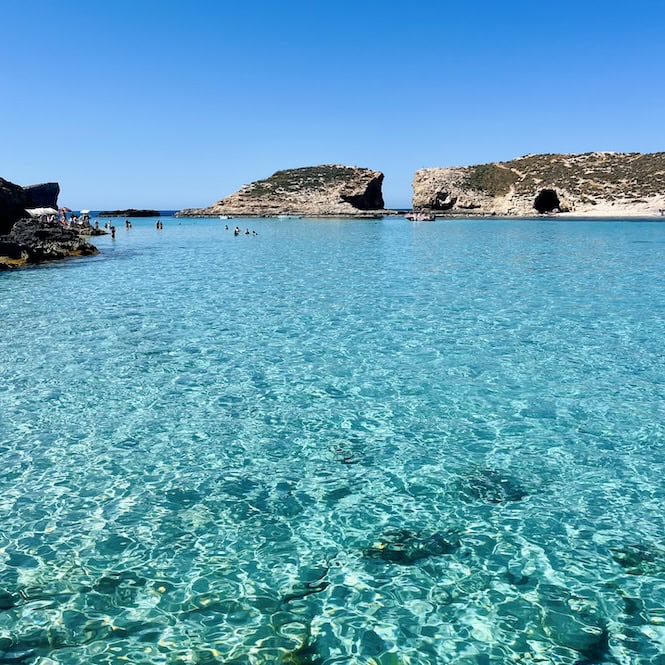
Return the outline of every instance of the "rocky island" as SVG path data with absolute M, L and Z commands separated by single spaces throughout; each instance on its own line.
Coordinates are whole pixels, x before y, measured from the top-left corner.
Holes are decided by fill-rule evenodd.
M 556 213 L 578 216 L 608 217 L 631 216 L 661 216 L 665 210 L 665 153 L 633 153 L 594 152 L 582 154 L 553 154 L 529 155 L 510 161 L 462 167 L 426 168 L 416 172 L 413 183 L 413 207 L 440 215 L 474 215 L 527 216 Z
M 97 217 L 131 217 L 135 218 L 150 217 L 160 217 L 160 211 L 148 209 L 125 209 L 123 210 L 100 211 Z
M 316 217 L 336 216 L 349 217 L 375 217 L 385 214 L 382 192 L 383 173 L 369 169 L 337 165 L 322 165 L 278 171 L 268 178 L 244 186 L 237 192 L 206 208 L 189 209 L 181 210 L 176 216 L 204 217 L 217 216 L 242 217 L 248 216 L 257 217 L 297 216 Z
M 57 200 L 59 193 L 59 184 L 51 183 L 22 187 L 0 178 L 0 270 L 13 268 L 71 256 L 95 255 L 98 251 L 94 246 L 82 239 L 78 230 L 64 227 L 57 222 L 27 218 L 26 209 L 43 207 L 57 209 Z

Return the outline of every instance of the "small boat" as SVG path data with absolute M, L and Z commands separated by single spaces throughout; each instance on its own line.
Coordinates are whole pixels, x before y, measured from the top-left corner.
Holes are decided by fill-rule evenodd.
M 302 215 L 291 215 L 285 214 L 283 215 L 279 215 L 278 214 L 277 219 L 283 220 L 290 219 L 302 219 Z
M 435 221 L 435 215 L 431 213 L 418 212 L 414 212 L 405 215 L 405 218 L 409 221 Z
M 220 215 L 219 218 L 221 220 L 227 220 L 231 218 L 227 215 Z

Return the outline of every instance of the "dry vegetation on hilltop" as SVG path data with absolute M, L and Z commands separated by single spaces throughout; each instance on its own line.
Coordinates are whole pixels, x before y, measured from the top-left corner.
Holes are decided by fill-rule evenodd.
M 595 152 L 576 155 L 568 154 L 550 154 L 528 155 L 509 161 L 461 167 L 423 169 L 417 172 L 414 181 L 414 207 L 452 213 L 473 210 L 481 214 L 529 215 L 534 213 L 535 200 L 547 189 L 552 205 L 544 210 L 607 215 L 634 214 L 657 215 L 665 208 L 665 153 L 629 153 Z

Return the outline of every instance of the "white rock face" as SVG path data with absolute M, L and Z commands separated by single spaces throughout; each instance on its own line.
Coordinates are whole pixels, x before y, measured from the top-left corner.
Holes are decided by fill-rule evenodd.
M 665 212 L 665 153 L 615 153 L 597 152 L 578 155 L 549 154 L 543 155 L 529 155 L 511 161 L 464 167 L 432 168 L 422 169 L 416 172 L 413 183 L 413 207 L 439 213 L 520 216 L 531 216 L 541 213 L 560 213 L 579 216 L 659 216 Z
M 309 217 L 326 216 L 364 216 L 383 213 L 384 205 L 381 188 L 384 174 L 369 169 L 336 165 L 323 165 L 275 172 L 270 178 L 245 185 L 237 192 L 206 208 L 181 210 L 178 216 L 258 216 L 269 217 L 285 215 L 296 215 Z

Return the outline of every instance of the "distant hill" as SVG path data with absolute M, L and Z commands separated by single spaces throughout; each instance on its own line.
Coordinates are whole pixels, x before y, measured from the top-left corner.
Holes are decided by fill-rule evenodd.
M 576 155 L 560 154 L 529 155 L 510 161 L 462 167 L 428 168 L 416 171 L 413 184 L 413 207 L 443 214 L 488 214 L 526 216 L 542 213 L 566 213 L 591 216 L 660 215 L 665 208 L 665 153 L 628 153 L 594 152 Z
M 126 209 L 122 210 L 100 211 L 97 216 L 102 217 L 158 217 L 162 214 L 158 210 L 144 209 Z

